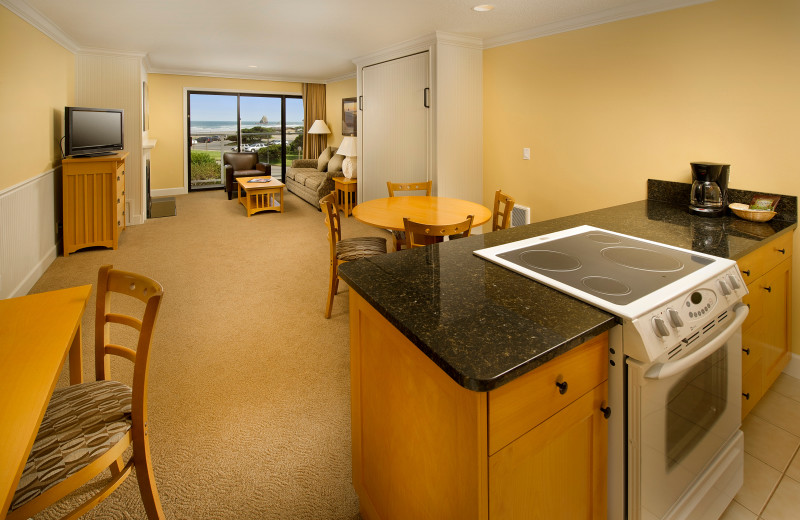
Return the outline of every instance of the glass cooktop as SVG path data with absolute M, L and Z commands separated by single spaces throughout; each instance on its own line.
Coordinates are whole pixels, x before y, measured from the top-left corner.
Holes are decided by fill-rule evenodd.
M 555 233 L 542 240 L 535 238 L 474 252 L 492 261 L 502 260 L 500 264 L 545 283 L 552 279 L 571 289 L 564 291 L 572 294 L 576 292 L 585 293 L 615 305 L 625 306 L 715 262 L 714 258 L 689 251 L 599 229 L 585 226 L 564 231 L 568 236 L 559 237 L 560 233 Z M 586 231 L 569 234 L 585 227 Z

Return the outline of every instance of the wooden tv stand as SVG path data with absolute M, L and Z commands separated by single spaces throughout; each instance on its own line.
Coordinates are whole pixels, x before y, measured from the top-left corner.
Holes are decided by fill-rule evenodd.
M 119 236 L 125 228 L 125 160 L 129 153 L 123 151 L 113 155 L 94 157 L 73 157 L 62 159 L 63 220 L 63 251 L 65 257 L 79 249 L 95 246 L 101 246 L 117 249 Z

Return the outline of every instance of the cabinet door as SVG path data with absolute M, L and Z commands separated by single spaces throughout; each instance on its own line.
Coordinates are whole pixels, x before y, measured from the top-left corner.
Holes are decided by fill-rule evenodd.
M 490 520 L 503 519 L 594 520 L 606 518 L 607 422 L 599 408 L 605 405 L 608 384 L 604 382 L 550 418 L 491 457 L 489 463 L 489 500 Z
M 430 109 L 425 106 L 426 98 L 430 106 L 429 77 L 429 52 L 421 53 L 364 67 L 362 71 L 361 141 L 362 151 L 359 160 L 359 187 L 362 201 L 388 196 L 386 182 L 415 182 L 428 180 L 430 159 L 429 146 Z
M 792 274 L 791 257 L 789 257 L 765 275 L 750 287 L 750 291 L 757 291 L 762 294 L 763 306 L 763 321 L 765 325 L 762 330 L 765 340 L 762 344 L 763 383 L 765 389 L 770 387 L 788 362 L 790 355 L 791 333 L 791 278 Z

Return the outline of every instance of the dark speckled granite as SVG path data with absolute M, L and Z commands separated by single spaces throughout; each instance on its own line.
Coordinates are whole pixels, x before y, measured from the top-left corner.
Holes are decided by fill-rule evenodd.
M 439 244 L 426 248 L 398 252 L 344 264 L 340 268 L 341 277 L 462 387 L 477 391 L 488 391 L 504 384 L 613 327 L 617 320 L 614 316 L 475 256 L 472 251 L 586 224 L 705 253 L 736 259 L 756 249 L 765 242 L 794 229 L 797 223 L 774 220 L 760 224 L 744 221 L 734 216 L 709 219 L 691 215 L 684 206 L 651 200 L 636 202 Z

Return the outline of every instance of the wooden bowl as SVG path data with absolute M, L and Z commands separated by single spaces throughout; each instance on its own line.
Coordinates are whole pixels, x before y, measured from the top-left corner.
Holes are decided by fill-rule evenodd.
M 765 222 L 770 220 L 776 215 L 776 211 L 764 210 L 758 210 L 750 209 L 748 205 L 739 203 L 733 203 L 728 206 L 733 212 L 736 215 L 746 220 L 756 222 Z

